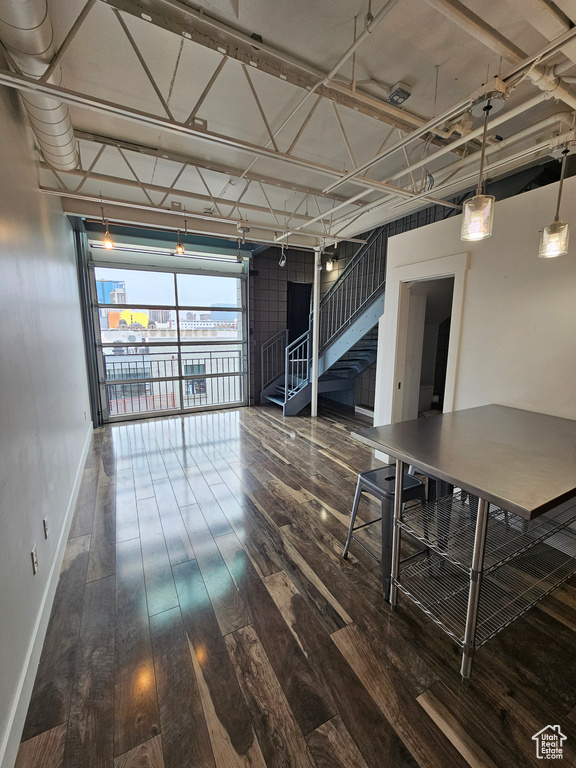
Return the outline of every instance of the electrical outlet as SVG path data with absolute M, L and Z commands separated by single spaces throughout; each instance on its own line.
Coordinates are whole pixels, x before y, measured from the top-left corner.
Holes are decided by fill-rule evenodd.
M 43 519 L 43 526 L 44 536 L 46 540 L 48 537 L 49 529 L 48 518 L 47 514 L 46 514 Z
M 32 565 L 33 569 L 33 574 L 36 575 L 39 566 L 38 562 L 37 547 L 35 544 L 31 552 Z

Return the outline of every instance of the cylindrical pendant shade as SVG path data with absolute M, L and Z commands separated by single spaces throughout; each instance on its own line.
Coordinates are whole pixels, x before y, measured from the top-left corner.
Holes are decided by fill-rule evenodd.
M 541 237 L 539 255 L 540 258 L 552 258 L 564 255 L 568 252 L 569 229 L 568 224 L 558 220 L 543 229 Z
M 474 241 L 484 239 L 491 236 L 492 231 L 494 204 L 495 198 L 490 195 L 477 195 L 465 201 L 463 207 L 463 216 L 461 234 L 461 239 L 467 241 Z

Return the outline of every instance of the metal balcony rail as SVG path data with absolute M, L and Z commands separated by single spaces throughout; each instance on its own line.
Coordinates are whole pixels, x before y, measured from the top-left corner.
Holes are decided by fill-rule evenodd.
M 111 356 L 104 356 L 106 377 L 106 381 L 126 381 L 147 379 L 174 378 L 180 376 L 178 355 L 176 353 L 163 359 L 152 355 L 131 355 L 129 361 L 123 360 L 118 362 L 117 358 L 110 360 Z M 242 357 L 240 351 L 225 353 L 217 351 L 209 351 L 193 357 L 182 356 L 182 375 L 186 377 L 195 375 L 242 372 Z
M 276 334 L 262 345 L 261 350 L 261 387 L 263 389 L 285 372 L 285 351 L 288 344 L 288 329 L 283 329 Z
M 243 371 L 242 353 L 238 350 L 225 353 L 215 350 L 188 357 L 182 354 L 182 384 L 180 389 L 180 364 L 178 354 L 164 353 L 164 358 L 147 355 L 132 355 L 130 360 L 109 359 L 113 356 L 105 356 L 106 390 L 110 417 L 123 415 L 170 410 L 181 407 L 190 408 L 233 404 L 241 401 L 243 396 Z
M 373 232 L 320 302 L 320 349 L 322 350 L 345 328 L 351 324 L 367 302 L 380 292 L 385 282 L 388 227 L 384 226 Z
M 310 332 L 308 330 L 297 339 L 287 346 L 285 350 L 285 396 L 286 402 L 309 383 L 310 369 Z

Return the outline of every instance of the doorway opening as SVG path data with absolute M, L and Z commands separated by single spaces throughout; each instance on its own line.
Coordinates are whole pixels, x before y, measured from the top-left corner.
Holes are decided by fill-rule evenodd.
M 310 319 L 312 283 L 306 283 L 287 281 L 287 316 L 288 342 L 291 343 L 308 331 Z
M 403 381 L 402 420 L 412 419 L 423 416 L 428 416 L 443 412 L 445 396 L 454 288 L 454 276 L 416 281 L 408 285 L 408 309 L 406 347 Z

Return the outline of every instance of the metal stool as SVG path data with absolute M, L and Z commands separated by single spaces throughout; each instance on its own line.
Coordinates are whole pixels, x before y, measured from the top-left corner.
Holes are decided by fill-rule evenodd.
M 347 540 L 342 557 L 347 558 L 354 531 L 363 529 L 382 520 L 382 579 L 385 600 L 389 600 L 391 571 L 393 522 L 395 487 L 395 467 L 391 465 L 359 473 Z M 358 526 L 354 525 L 362 492 L 376 497 L 381 503 L 381 517 L 369 522 Z M 416 499 L 420 499 L 424 503 L 426 499 L 426 490 L 423 482 L 405 473 L 404 477 L 402 503 Z M 374 556 L 365 546 L 370 555 Z M 357 542 L 362 546 L 362 542 Z

